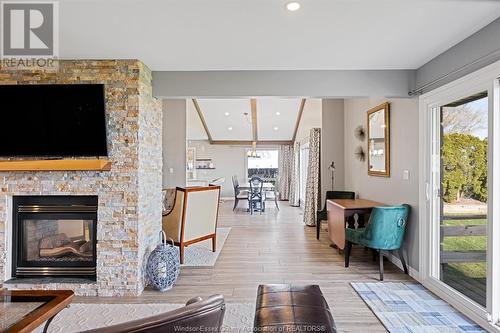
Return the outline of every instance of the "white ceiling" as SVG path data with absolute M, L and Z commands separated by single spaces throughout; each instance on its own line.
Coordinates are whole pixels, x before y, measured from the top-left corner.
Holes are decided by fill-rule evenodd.
M 252 131 L 250 99 L 197 99 L 199 105 L 213 140 L 217 141 L 222 140 L 253 141 Z M 257 98 L 257 119 L 258 141 L 287 141 L 293 138 L 297 116 L 300 108 L 301 99 L 295 98 Z M 207 139 L 207 137 L 192 101 L 188 99 L 187 108 L 187 138 L 190 140 L 198 140 Z M 316 112 L 311 108 L 307 108 L 308 104 L 316 106 L 322 103 L 314 103 L 315 99 L 308 99 L 304 110 L 303 119 L 308 119 L 307 112 Z M 243 113 L 248 113 L 247 117 Z M 229 115 L 225 115 L 226 111 Z M 228 129 L 230 126 L 232 130 Z
M 135 58 L 143 60 L 152 70 L 196 70 L 313 69 L 415 69 L 470 35 L 500 16 L 500 1 L 490 0 L 299 0 L 303 6 L 298 12 L 289 12 L 284 9 L 285 0 L 60 0 L 60 54 L 62 58 Z

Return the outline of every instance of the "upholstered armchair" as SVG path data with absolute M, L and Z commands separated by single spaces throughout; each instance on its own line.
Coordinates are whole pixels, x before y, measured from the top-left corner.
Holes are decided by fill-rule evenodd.
M 327 220 L 328 216 L 327 215 L 327 208 L 326 201 L 330 199 L 355 199 L 355 192 L 345 191 L 327 191 L 326 194 L 324 207 L 321 211 L 317 211 L 316 228 L 317 235 L 317 239 L 319 240 L 321 225 L 321 221 L 326 220 Z
M 353 244 L 358 244 L 377 251 L 379 255 L 379 264 L 380 280 L 383 281 L 383 255 L 382 251 L 390 251 L 397 250 L 400 259 L 406 274 L 408 274 L 408 271 L 401 248 L 408 220 L 410 209 L 410 205 L 404 204 L 400 206 L 386 207 L 376 207 L 372 210 L 368 224 L 365 228 L 351 229 L 346 227 L 345 234 L 346 243 L 345 254 L 345 267 L 349 267 L 349 259 L 351 250 Z
M 212 332 L 216 333 L 221 331 L 225 310 L 225 303 L 222 295 L 214 295 L 205 299 L 198 297 L 189 300 L 185 306 L 166 313 L 111 326 L 86 331 L 83 333 L 135 333 L 139 332 L 144 333 L 156 333 L 173 332 L 177 331 L 181 332 L 200 331 Z
M 210 186 L 206 187 L 193 187 L 183 188 L 177 187 L 174 206 L 171 211 L 163 216 L 162 223 L 163 230 L 167 236 L 173 239 L 175 245 L 179 246 L 180 252 L 180 263 L 184 264 L 184 248 L 192 244 L 209 239 L 212 239 L 212 251 L 216 252 L 216 231 L 219 205 L 220 191 L 220 186 Z

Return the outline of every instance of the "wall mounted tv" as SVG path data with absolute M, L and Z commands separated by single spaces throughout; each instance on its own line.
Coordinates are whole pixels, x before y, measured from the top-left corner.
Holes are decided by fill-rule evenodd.
M 63 85 L 0 85 L 0 121 L 3 125 L 0 131 L 0 156 L 5 157 L 28 156 L 32 157 L 107 156 L 104 84 L 65 84 Z

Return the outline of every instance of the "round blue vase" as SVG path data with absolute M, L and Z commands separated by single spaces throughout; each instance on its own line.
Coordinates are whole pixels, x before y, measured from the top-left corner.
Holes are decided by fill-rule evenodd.
M 161 231 L 160 234 L 161 240 L 159 245 L 153 250 L 148 259 L 146 270 L 151 283 L 155 288 L 161 291 L 165 291 L 171 289 L 177 278 L 180 271 L 180 262 L 179 249 L 175 247 L 172 239 L 170 239 L 171 244 L 167 244 L 165 232 Z

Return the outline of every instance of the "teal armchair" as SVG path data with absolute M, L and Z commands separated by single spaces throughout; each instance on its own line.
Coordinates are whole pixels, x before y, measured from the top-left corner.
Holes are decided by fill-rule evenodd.
M 376 207 L 372 210 L 369 221 L 366 228 L 362 228 L 354 229 L 346 228 L 345 233 L 346 244 L 345 251 L 345 267 L 349 267 L 349 259 L 352 245 L 356 244 L 364 246 L 378 252 L 379 256 L 379 260 L 380 280 L 383 281 L 383 255 L 382 251 L 392 251 L 397 250 L 400 259 L 406 274 L 408 274 L 408 271 L 401 247 L 403 240 L 410 210 L 410 205 L 404 204 L 400 206 L 386 207 Z

